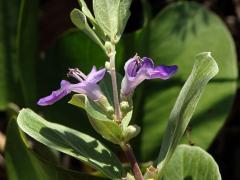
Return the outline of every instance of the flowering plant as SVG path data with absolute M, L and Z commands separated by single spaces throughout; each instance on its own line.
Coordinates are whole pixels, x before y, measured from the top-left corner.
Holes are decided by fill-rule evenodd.
M 41 106 L 45 106 L 52 105 L 66 96 L 73 92 L 75 93 L 72 97 L 69 103 L 85 110 L 88 116 L 90 123 L 95 131 L 108 141 L 120 146 L 126 156 L 131 168 L 124 167 L 123 164 L 112 151 L 95 138 L 67 127 L 54 123 L 50 123 L 29 109 L 24 109 L 20 111 L 18 118 L 18 124 L 21 129 L 30 136 L 41 143 L 49 147 L 74 157 L 89 165 L 101 173 L 99 176 L 94 176 L 95 179 L 101 178 L 122 179 L 134 179 L 138 180 L 149 179 L 175 179 L 181 176 L 184 178 L 188 176 L 199 178 L 204 176 L 208 179 L 221 179 L 217 165 L 210 155 L 200 148 L 183 145 L 178 146 L 196 107 L 203 91 L 207 84 L 218 72 L 218 68 L 217 64 L 209 52 L 204 52 L 197 55 L 193 69 L 182 89 L 171 112 L 166 130 L 162 140 L 161 148 L 158 158 L 145 168 L 141 168 L 135 157 L 130 141 L 140 133 L 141 129 L 138 125 L 131 122 L 134 109 L 134 103 L 133 99 L 135 88 L 145 80 L 158 79 L 167 80 L 176 74 L 178 69 L 177 65 L 163 65 L 155 66 L 154 61 L 150 58 L 136 55 L 126 61 L 124 68 L 125 74 L 121 80 L 121 87 L 118 88 L 116 67 L 115 66 L 116 46 L 120 40 L 130 14 L 129 8 L 131 4 L 131 0 L 93 0 L 93 6 L 94 16 L 88 8 L 84 1 L 80 0 L 81 10 L 75 8 L 71 13 L 71 18 L 72 22 L 102 48 L 108 58 L 105 64 L 105 68 L 98 69 L 94 65 L 88 76 L 77 68 L 69 69 L 67 76 L 77 81 L 77 83 L 71 83 L 65 80 L 61 81 L 59 89 L 54 91 L 49 95 L 40 99 L 37 104 Z M 197 158 L 203 158 L 195 163 L 197 167 L 193 167 L 191 163 L 180 165 L 180 168 L 190 168 L 191 170 L 185 174 L 173 176 L 174 169 L 179 162 L 177 158 L 182 158 L 187 161 L 191 158 L 195 160 Z M 105 78 L 108 73 L 111 78 L 111 92 L 105 92 L 100 84 Z M 210 170 L 206 175 L 202 169 L 205 164 L 210 164 Z M 184 157 L 186 152 L 189 157 Z M 112 92 L 112 96 L 106 95 Z

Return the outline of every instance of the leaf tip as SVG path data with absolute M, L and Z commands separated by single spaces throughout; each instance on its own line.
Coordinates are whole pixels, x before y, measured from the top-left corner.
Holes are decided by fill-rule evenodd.
M 213 58 L 212 53 L 213 52 L 201 52 L 203 53 L 198 53 L 200 54 L 196 55 L 196 59 L 203 62 L 205 61 L 205 62 L 209 63 L 210 67 L 211 67 L 213 76 L 214 76 L 219 72 L 219 68 L 217 63 L 215 59 Z

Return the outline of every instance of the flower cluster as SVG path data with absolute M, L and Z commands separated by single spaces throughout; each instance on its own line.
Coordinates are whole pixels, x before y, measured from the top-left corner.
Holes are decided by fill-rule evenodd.
M 101 91 L 100 87 L 97 83 L 101 81 L 104 77 L 106 71 L 105 67 L 99 70 L 94 66 L 91 71 L 88 75 L 86 75 L 78 69 L 69 69 L 68 76 L 74 78 L 79 82 L 75 84 L 70 83 L 69 81 L 63 80 L 61 82 L 61 86 L 59 90 L 53 91 L 50 95 L 40 99 L 37 104 L 43 106 L 51 105 L 70 93 L 73 92 L 86 95 L 87 97 L 96 102 L 106 98 L 102 91 Z M 142 82 L 146 79 L 152 79 L 159 78 L 164 80 L 169 78 L 175 74 L 177 70 L 177 66 L 173 65 L 174 66 L 164 66 L 166 65 L 155 66 L 152 59 L 145 57 L 141 58 L 137 55 L 127 61 L 124 67 L 125 75 L 122 81 L 121 86 L 121 94 L 122 100 L 129 100 L 132 96 L 136 87 Z

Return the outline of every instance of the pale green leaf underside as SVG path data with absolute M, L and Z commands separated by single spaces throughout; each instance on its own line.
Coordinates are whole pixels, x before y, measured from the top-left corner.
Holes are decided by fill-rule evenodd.
M 18 124 L 21 129 L 31 137 L 47 146 L 59 151 L 67 154 L 74 157 L 100 171 L 107 176 L 113 178 L 120 178 L 123 174 L 123 170 L 120 162 L 115 155 L 102 144 L 97 140 L 87 135 L 77 131 L 61 125 L 55 123 L 51 123 L 45 120 L 41 117 L 29 109 L 21 110 L 17 119 Z
M 117 32 L 120 37 L 123 32 L 125 28 L 127 22 L 130 15 L 130 11 L 129 10 L 132 0 L 124 0 L 120 1 L 119 7 L 118 11 L 119 9 L 118 16 L 118 32 Z
M 72 171 L 58 167 L 52 164 L 49 159 L 53 158 L 48 156 L 52 154 L 48 154 L 45 157 L 49 158 L 44 160 L 41 158 L 30 149 L 31 146 L 23 132 L 19 130 L 17 123 L 15 118 L 8 123 L 7 134 L 7 139 L 6 146 L 4 154 L 5 154 L 5 158 L 8 175 L 9 180 L 67 180 L 77 180 L 81 179 L 96 180 L 103 180 L 107 178 L 93 176 L 88 174 Z
M 89 25 L 87 21 L 87 19 L 85 15 L 78 9 L 73 9 L 70 15 L 71 20 L 75 26 L 79 28 L 81 30 L 87 35 L 97 44 L 104 50 L 104 47 L 101 41 L 94 31 L 93 30 Z
M 117 24 L 118 18 L 117 20 L 118 14 L 118 8 L 120 0 L 110 0 L 112 1 L 106 0 L 100 0 L 102 1 L 97 0 L 93 0 L 93 5 L 94 13 L 96 20 L 96 21 L 106 34 L 112 37 L 117 34 Z
M 85 96 L 83 95 L 77 94 L 73 96 L 69 103 L 82 108 L 86 110 L 87 114 L 88 114 L 89 120 L 94 129 L 106 139 L 116 144 L 120 143 L 122 140 L 122 131 L 120 126 L 114 121 L 109 119 L 103 114 L 100 111 L 97 107 L 93 102 L 91 103 L 89 99 Z
M 131 4 L 131 0 L 110 0 L 112 1 L 106 0 L 100 0 L 102 1 L 97 0 L 93 0 L 93 5 L 94 13 L 96 20 L 97 23 L 110 38 L 114 38 L 117 34 L 121 35 L 125 27 L 127 21 L 130 15 L 130 13 L 129 9 Z
M 163 180 L 185 180 L 189 179 L 194 180 L 221 180 L 221 177 L 218 166 L 214 159 L 205 151 L 199 147 L 186 145 L 179 145 L 176 150 L 171 159 L 164 172 L 164 176 Z
M 158 166 L 161 170 L 169 160 L 181 139 L 192 116 L 200 98 L 203 91 L 210 79 L 212 79 L 218 72 L 218 67 L 215 60 L 211 57 L 210 53 L 206 52 L 200 54 L 196 56 L 195 64 L 191 73 L 184 85 L 177 99 L 169 118 L 168 125 L 166 131 L 164 135 L 160 153 L 158 158 L 157 163 L 161 163 Z
M 85 15 L 87 17 L 93 22 L 95 22 L 95 20 L 91 12 L 88 8 L 84 0 L 78 0 L 79 3 L 81 7 L 82 11 Z
M 132 110 L 128 112 L 122 120 L 121 125 L 123 129 L 126 129 L 130 122 L 132 118 L 133 110 Z

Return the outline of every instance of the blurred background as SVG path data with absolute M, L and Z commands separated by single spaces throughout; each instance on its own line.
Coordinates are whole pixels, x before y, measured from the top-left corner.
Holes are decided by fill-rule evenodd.
M 134 98 L 135 107 L 134 122 L 142 127 L 142 133 L 132 143 L 137 154 L 137 159 L 142 162 L 147 162 L 155 158 L 159 150 L 160 142 L 170 111 L 183 84 L 191 70 L 195 54 L 205 51 L 211 51 L 213 56 L 219 64 L 220 71 L 216 78 L 211 81 L 202 98 L 184 138 L 183 143 L 198 145 L 205 149 L 212 155 L 219 165 L 223 179 L 230 180 L 240 180 L 240 97 L 238 73 L 240 49 L 240 0 L 199 0 L 192 1 L 184 0 L 180 1 L 174 0 L 133 0 L 131 8 L 131 16 L 126 27 L 125 34 L 117 48 L 117 69 L 122 74 L 125 61 L 137 53 L 141 56 L 147 56 L 153 58 L 157 64 L 176 64 L 180 67 L 178 74 L 172 79 L 165 82 L 159 81 L 147 82 L 138 89 Z M 79 8 L 78 0 L 0 0 L 0 180 L 13 179 L 18 176 L 20 180 L 28 180 L 28 176 L 24 176 L 24 172 L 31 172 L 32 162 L 25 161 L 24 156 L 35 156 L 47 164 L 57 163 L 60 167 L 89 172 L 91 169 L 64 155 L 58 155 L 54 152 L 33 141 L 29 145 L 25 145 L 14 122 L 16 118 L 18 110 L 24 107 L 28 107 L 34 110 L 50 121 L 60 123 L 89 134 L 96 136 L 118 152 L 120 158 L 124 159 L 118 148 L 106 142 L 93 131 L 84 112 L 68 104 L 68 98 L 50 107 L 37 107 L 36 103 L 39 98 L 48 94 L 53 90 L 58 88 L 61 79 L 65 79 L 68 67 L 77 67 L 85 72 L 89 71 L 94 63 L 98 67 L 102 67 L 107 59 L 101 49 L 84 34 L 76 29 L 71 22 L 69 15 L 73 8 Z M 91 0 L 85 0 L 87 4 L 91 7 Z

